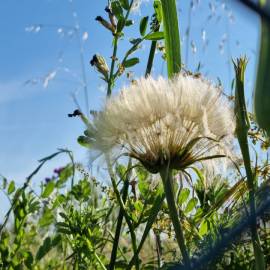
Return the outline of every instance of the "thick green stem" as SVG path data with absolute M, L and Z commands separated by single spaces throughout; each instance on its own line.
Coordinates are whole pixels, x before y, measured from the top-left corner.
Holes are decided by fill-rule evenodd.
M 256 270 L 265 270 L 265 265 L 263 252 L 260 243 L 259 236 L 257 231 L 256 220 L 255 190 L 254 179 L 254 175 L 251 168 L 250 154 L 249 152 L 248 139 L 249 121 L 246 108 L 244 92 L 244 78 L 247 62 L 246 58 L 240 58 L 234 64 L 236 76 L 236 84 L 235 103 L 236 125 L 236 132 L 241 150 L 244 162 L 247 178 L 247 183 L 249 191 L 249 202 L 251 221 L 250 225 L 252 241 L 254 251 L 255 261 Z
M 168 206 L 170 218 L 171 218 L 175 232 L 176 237 L 178 245 L 180 249 L 185 267 L 185 269 L 190 269 L 191 267 L 189 256 L 185 243 L 184 235 L 183 232 L 181 224 L 178 217 L 178 213 L 174 197 L 173 185 L 172 180 L 173 180 L 172 175 L 172 169 L 171 171 L 168 167 L 164 167 L 160 172 L 164 188 L 166 198 Z
M 173 77 L 173 75 L 179 73 L 181 69 L 181 64 L 180 41 L 180 37 L 179 33 L 178 20 L 177 9 L 175 0 L 161 0 L 163 17 L 162 16 L 163 22 L 163 27 L 165 42 L 166 56 L 168 73 L 168 77 Z

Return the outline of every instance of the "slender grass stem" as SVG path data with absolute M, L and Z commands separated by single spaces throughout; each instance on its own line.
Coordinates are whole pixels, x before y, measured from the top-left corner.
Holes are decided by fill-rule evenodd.
M 94 254 L 94 255 L 100 266 L 101 266 L 102 270 L 107 270 L 105 266 L 102 261 L 96 253 L 95 251 Z
M 148 60 L 145 74 L 146 79 L 151 73 L 152 68 L 155 55 L 156 48 L 157 44 L 157 41 L 152 41 L 151 44 Z M 158 24 L 158 26 L 155 30 L 154 28 L 154 32 L 158 32 L 160 27 Z
M 3 230 L 5 227 L 11 214 L 14 209 L 15 206 L 18 199 L 22 194 L 29 186 L 31 180 L 39 171 L 45 164 L 48 161 L 52 159 L 62 153 L 67 154 L 71 157 L 70 155 L 70 151 L 66 149 L 59 149 L 59 151 L 51 155 L 40 160 L 39 159 L 40 164 L 37 167 L 26 179 L 22 187 L 18 189 L 17 190 L 12 200 L 11 205 L 9 209 L 5 215 L 4 220 L 0 226 L 0 237 L 2 234 Z M 71 162 L 73 163 L 72 159 Z
M 111 255 L 109 267 L 109 270 L 113 270 L 115 266 L 119 241 L 121 230 L 123 220 L 124 216 L 124 213 L 122 208 L 120 208 L 115 233 Z M 123 190 L 122 188 L 123 193 L 122 197 L 123 203 L 125 203 L 127 198 L 128 193 L 129 181 L 130 175 L 129 173 L 124 181 Z M 129 162 L 128 169 L 129 170 L 131 166 L 131 162 Z
M 158 267 L 159 268 L 161 267 L 162 259 L 162 247 L 161 243 L 160 234 L 155 232 L 154 231 L 156 246 L 157 259 Z
M 113 41 L 113 52 L 111 64 L 110 70 L 110 74 L 108 82 L 107 95 L 107 97 L 111 96 L 112 89 L 113 83 L 114 77 L 113 79 L 114 70 L 116 59 L 117 52 L 118 42 L 119 37 L 117 36 L 116 35 Z
M 152 41 L 151 44 L 148 60 L 145 74 L 145 77 L 148 77 L 151 73 L 152 68 L 154 59 L 155 53 L 157 42 L 158 41 Z
M 246 58 L 239 58 L 235 64 L 234 62 L 236 81 L 236 93 L 235 95 L 236 99 L 235 103 L 236 123 L 236 132 L 238 139 L 244 162 L 247 178 L 247 183 L 249 191 L 249 202 L 251 222 L 250 223 L 251 235 L 254 252 L 255 260 L 255 264 L 256 270 L 264 270 L 265 266 L 264 257 L 260 243 L 259 236 L 257 231 L 256 218 L 255 191 L 254 176 L 252 171 L 251 164 L 248 142 L 249 119 L 248 119 L 245 101 L 244 90 L 244 78 L 247 62 Z
M 172 175 L 172 170 L 167 167 L 167 166 L 161 170 L 160 173 L 162 180 L 169 211 L 169 214 L 172 221 L 177 241 L 179 247 L 182 255 L 184 264 L 186 269 L 190 269 L 191 267 L 189 256 L 185 243 L 185 241 L 182 227 L 178 217 L 178 213 L 174 197 L 173 185 L 172 180 L 173 180 Z
M 162 204 L 165 198 L 165 194 L 163 193 L 159 195 L 158 195 L 152 207 L 148 220 L 141 239 L 138 247 L 136 251 L 127 268 L 127 270 L 130 270 L 134 264 L 136 260 L 136 256 L 138 256 L 150 231 L 154 222 L 155 221 Z
M 137 246 L 136 236 L 135 232 L 131 219 L 128 214 L 123 201 L 120 193 L 117 187 L 116 178 L 112 168 L 111 164 L 109 160 L 109 157 L 106 157 L 107 164 L 112 184 L 113 190 L 116 196 L 117 201 L 119 205 L 122 210 L 124 216 L 128 226 L 131 239 L 133 252 L 135 256 L 135 266 L 136 270 L 139 270 L 139 258 L 137 254 L 136 256 Z

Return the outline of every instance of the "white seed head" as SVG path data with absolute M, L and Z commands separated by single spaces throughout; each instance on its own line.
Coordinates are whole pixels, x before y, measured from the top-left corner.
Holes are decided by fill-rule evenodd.
M 118 149 L 141 162 L 150 172 L 158 172 L 158 167 L 169 161 L 173 169 L 183 169 L 195 162 L 214 155 L 227 155 L 230 151 L 235 128 L 234 117 L 230 104 L 222 94 L 221 90 L 206 80 L 185 74 L 180 74 L 171 80 L 160 77 L 156 80 L 151 77 L 139 79 L 136 83 L 125 88 L 116 96 L 109 98 L 106 102 L 103 110 L 93 119 L 93 125 L 96 131 L 93 140 L 93 147 L 103 152 L 109 152 Z

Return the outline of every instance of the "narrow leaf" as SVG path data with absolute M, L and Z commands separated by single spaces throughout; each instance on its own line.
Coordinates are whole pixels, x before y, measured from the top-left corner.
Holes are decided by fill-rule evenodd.
M 178 197 L 178 203 L 180 206 L 184 203 L 185 203 L 188 198 L 189 194 L 190 194 L 190 190 L 187 188 L 183 188 L 181 191 L 179 196 Z
M 126 69 L 127 68 L 131 67 L 139 63 L 139 58 L 131 58 L 129 59 L 125 61 L 124 61 L 123 65 Z
M 159 40 L 164 39 L 164 33 L 162 32 L 156 32 L 149 34 L 144 38 L 147 40 Z
M 8 194 L 9 195 L 15 191 L 15 185 L 14 181 L 11 181 L 8 187 L 8 192 L 7 190 Z
M 270 72 L 270 26 L 269 22 L 262 18 L 261 27 L 261 32 L 260 53 L 257 74 L 255 95 L 254 96 L 254 104 L 255 116 L 259 126 L 267 132 L 268 136 L 270 136 L 270 116 L 269 118 L 270 112 L 270 82 L 269 78 Z
M 125 25 L 126 26 L 130 26 L 134 24 L 134 21 L 132 20 L 126 20 Z
M 117 33 L 120 33 L 123 29 L 125 25 L 125 19 L 122 17 L 120 17 L 117 24 Z
M 162 21 L 162 8 L 161 1 L 159 0 L 154 0 L 154 5 L 155 13 L 160 24 Z
M 46 185 L 44 190 L 41 196 L 42 198 L 46 198 L 50 196 L 50 195 L 53 191 L 55 186 L 55 183 L 51 181 L 52 182 L 50 182 Z
M 82 146 L 88 148 L 90 148 L 92 144 L 91 145 L 92 141 L 89 137 L 83 136 L 79 136 L 77 140 L 78 143 Z
M 51 241 L 50 237 L 47 237 L 44 241 L 42 245 L 39 248 L 36 254 L 36 258 L 35 256 L 36 261 L 39 261 L 50 251 L 51 247 Z
M 120 2 L 122 7 L 126 10 L 130 9 L 129 8 L 129 1 L 127 0 L 119 0 L 119 2 Z
M 140 22 L 140 33 L 143 37 L 144 36 L 146 31 L 149 17 L 147 16 L 146 16 L 142 18 Z
M 207 233 L 208 229 L 207 223 L 204 219 L 200 225 L 199 230 L 200 237 L 201 236 L 203 236 Z
M 162 14 L 164 33 L 165 43 L 166 55 L 168 74 L 169 77 L 171 77 L 175 74 L 180 72 L 181 68 L 181 63 L 180 44 L 180 40 L 178 24 L 178 17 L 177 13 L 176 0 L 161 0 L 162 8 Z
M 117 17 L 118 21 L 122 16 L 123 18 L 123 10 L 119 2 L 117 1 L 113 1 L 112 3 L 111 1 L 111 5 L 112 13 Z
M 194 198 L 190 199 L 184 211 L 185 213 L 189 213 L 190 212 L 194 209 L 197 204 L 198 201 L 197 198 Z

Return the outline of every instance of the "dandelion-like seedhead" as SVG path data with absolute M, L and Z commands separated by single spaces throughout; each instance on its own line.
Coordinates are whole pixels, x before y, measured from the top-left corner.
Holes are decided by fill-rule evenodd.
M 230 151 L 235 127 L 232 108 L 220 89 L 204 79 L 184 74 L 180 74 L 170 80 L 160 77 L 156 80 L 151 77 L 139 79 L 136 83 L 125 88 L 117 95 L 108 99 L 105 104 L 104 109 L 94 118 L 92 131 L 93 137 L 93 148 L 106 153 L 120 149 L 123 153 L 140 161 L 151 173 L 158 173 L 162 167 L 169 165 L 171 169 L 183 170 L 196 162 L 228 155 Z

